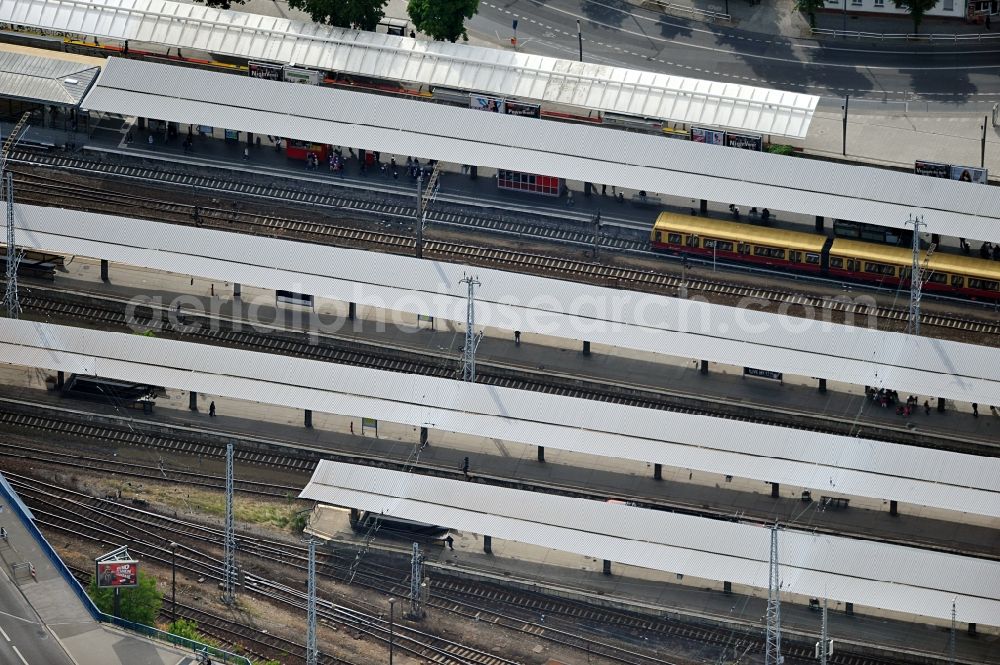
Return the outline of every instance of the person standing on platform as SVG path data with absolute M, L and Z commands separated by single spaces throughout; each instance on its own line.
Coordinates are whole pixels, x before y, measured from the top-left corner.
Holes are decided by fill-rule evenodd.
M 450 534 L 446 537 L 445 541 L 449 549 L 453 551 L 454 549 L 453 544 L 454 540 L 452 536 Z
M 976 403 L 972 403 L 973 416 L 977 418 L 978 418 L 978 404 Z
M 931 408 L 928 400 L 925 400 L 924 404 L 923 404 L 925 412 L 925 415 L 930 415 L 931 411 Z
M 515 331 L 514 334 L 515 345 L 518 346 L 520 345 L 520 339 L 521 335 L 520 331 Z
M 467 480 L 469 477 L 469 457 L 464 457 L 463 466 L 462 470 L 465 477 Z
M 214 401 L 211 401 L 209 409 L 209 413 L 210 417 L 215 417 L 216 415 L 216 406 Z

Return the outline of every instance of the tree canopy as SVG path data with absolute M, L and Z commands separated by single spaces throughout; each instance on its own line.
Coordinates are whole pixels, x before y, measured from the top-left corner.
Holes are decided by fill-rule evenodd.
M 155 621 L 159 614 L 162 604 L 162 595 L 157 588 L 156 579 L 139 571 L 138 577 L 138 586 L 133 588 L 124 588 L 120 590 L 120 616 L 125 620 L 146 625 L 154 625 Z M 114 588 L 98 588 L 96 577 L 92 577 L 88 590 L 88 594 L 103 613 L 112 614 L 114 605 Z
M 384 7 L 389 0 L 288 0 L 289 7 L 307 12 L 314 22 L 340 27 L 371 31 L 375 29 L 384 16 Z
M 408 14 L 418 30 L 430 36 L 436 40 L 444 40 L 455 42 L 460 37 L 467 41 L 468 37 L 464 22 L 478 12 L 479 0 L 409 0 L 407 7 Z
M 906 9 L 910 14 L 914 22 L 914 33 L 919 33 L 919 27 L 926 12 L 931 9 L 937 4 L 938 0 L 893 0 L 897 9 Z

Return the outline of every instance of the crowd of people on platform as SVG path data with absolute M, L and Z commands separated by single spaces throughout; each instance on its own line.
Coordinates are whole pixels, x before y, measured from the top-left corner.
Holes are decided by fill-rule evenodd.
M 898 392 L 894 390 L 876 389 L 870 386 L 865 386 L 865 397 L 883 408 L 891 408 L 895 407 L 897 415 L 908 417 L 915 413 L 921 406 L 918 397 L 913 395 L 908 396 L 905 404 L 901 403 Z M 925 399 L 922 405 L 925 415 L 931 415 L 931 406 L 929 400 Z M 978 403 L 971 403 L 973 417 L 979 418 Z M 994 415 L 998 415 L 997 406 L 990 406 L 991 411 Z M 939 406 L 939 410 L 943 410 L 943 407 Z

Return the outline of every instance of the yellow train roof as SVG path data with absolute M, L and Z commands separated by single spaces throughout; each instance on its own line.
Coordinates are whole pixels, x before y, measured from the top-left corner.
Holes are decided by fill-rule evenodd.
M 740 241 L 780 248 L 787 248 L 819 252 L 827 240 L 825 236 L 815 234 L 762 227 L 741 223 L 674 213 L 665 212 L 660 214 L 654 226 L 654 230 L 679 232 L 724 240 Z
M 921 260 L 924 267 L 937 272 L 959 274 L 984 279 L 1000 280 L 1000 262 L 937 251 L 928 260 L 926 251 L 921 251 Z M 894 265 L 912 266 L 912 250 L 900 247 L 884 246 L 876 244 L 838 238 L 834 242 L 830 252 L 831 256 L 872 260 Z

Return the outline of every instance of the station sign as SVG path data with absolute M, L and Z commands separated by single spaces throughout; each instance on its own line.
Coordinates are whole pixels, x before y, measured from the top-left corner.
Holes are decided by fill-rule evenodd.
M 541 106 L 537 104 L 532 104 L 505 100 L 503 113 L 511 115 L 526 117 L 540 118 L 540 112 Z
M 279 64 L 250 61 L 248 64 L 249 68 L 249 75 L 254 78 L 277 81 L 283 81 L 283 66 Z
M 138 572 L 137 561 L 118 561 L 96 562 L 96 571 L 97 587 L 102 588 L 129 588 L 138 586 Z
M 748 367 L 744 367 L 743 373 L 744 377 L 748 376 L 783 382 L 783 374 L 779 372 Z
M 283 69 L 284 81 L 289 82 L 315 85 L 319 84 L 321 77 L 321 71 L 285 66 Z

